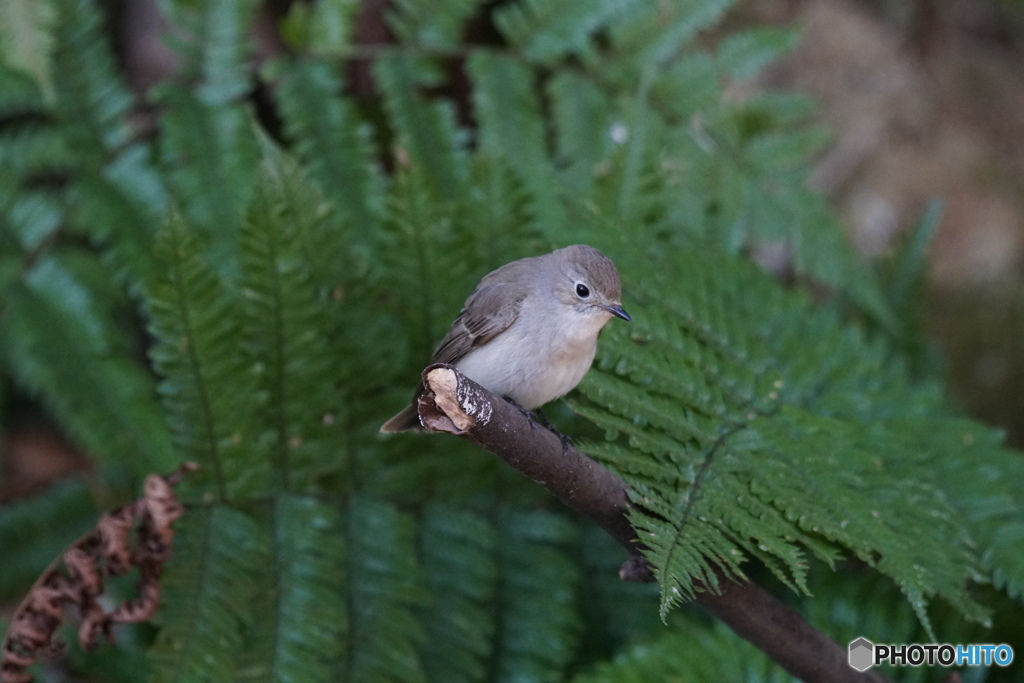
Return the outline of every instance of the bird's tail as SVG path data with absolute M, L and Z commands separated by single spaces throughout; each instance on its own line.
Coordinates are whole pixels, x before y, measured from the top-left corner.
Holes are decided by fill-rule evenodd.
M 394 433 L 407 431 L 413 429 L 422 429 L 416 405 L 413 404 L 408 406 L 394 416 L 382 425 L 380 429 L 380 433 Z

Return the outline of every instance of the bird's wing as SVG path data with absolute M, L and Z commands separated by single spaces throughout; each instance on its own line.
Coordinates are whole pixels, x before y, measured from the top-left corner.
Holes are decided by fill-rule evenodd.
M 490 283 L 485 280 L 470 297 L 443 340 L 438 346 L 433 355 L 433 363 L 456 363 L 474 349 L 486 344 L 504 331 L 517 319 L 526 293 L 510 296 L 508 283 L 499 281 Z

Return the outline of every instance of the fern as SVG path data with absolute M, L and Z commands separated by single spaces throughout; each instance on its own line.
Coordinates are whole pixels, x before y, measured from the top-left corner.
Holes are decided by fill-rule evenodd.
M 394 11 L 388 15 L 388 23 L 404 45 L 439 49 L 460 47 L 464 23 L 484 4 L 477 0 L 451 0 L 439 3 L 428 0 L 398 0 L 394 5 Z
M 389 115 L 389 120 L 396 130 L 396 141 L 408 159 L 405 163 L 431 171 L 424 176 L 436 194 L 450 203 L 465 194 L 467 187 L 467 158 L 464 152 L 464 135 L 456 127 L 453 107 L 447 102 L 429 102 L 417 99 L 416 90 L 420 77 L 417 73 L 417 63 L 410 57 L 401 53 L 392 53 L 381 58 L 375 65 L 375 74 L 383 95 L 385 107 Z
M 283 495 L 274 500 L 267 535 L 274 558 L 259 586 L 267 599 L 258 601 L 254 606 L 244 649 L 248 657 L 237 672 L 236 680 L 272 681 L 335 681 L 344 668 L 345 644 L 350 632 L 345 587 L 346 544 L 341 540 L 345 524 L 337 507 L 306 497 Z
M 190 511 L 178 524 L 174 555 L 161 582 L 163 591 L 160 611 L 155 620 L 161 629 L 157 642 L 150 651 L 153 681 L 231 680 L 237 674 L 245 625 L 250 622 L 260 574 L 268 559 L 267 537 L 256 522 L 246 514 L 224 505 Z
M 491 610 L 495 597 L 498 577 L 496 555 L 497 534 L 493 526 L 480 516 L 435 504 L 426 511 L 419 528 L 419 543 L 423 568 L 433 601 L 422 613 L 422 622 L 430 625 L 428 637 L 420 649 L 427 680 L 434 681 L 468 682 L 486 680 L 489 658 L 494 647 L 495 624 Z
M 635 487 L 633 517 L 662 586 L 662 613 L 703 586 L 715 590 L 718 572 L 741 577 L 744 557 L 758 557 L 787 584 L 806 592 L 805 548 L 827 562 L 834 562 L 837 545 L 895 579 L 928 629 L 925 606 L 929 597 L 939 594 L 973 620 L 986 617 L 965 591 L 965 582 L 976 575 L 976 563 L 964 520 L 923 472 L 934 456 L 929 440 L 907 437 L 907 419 L 929 420 L 934 431 L 945 424 L 933 393 L 910 386 L 895 365 L 885 363 L 884 350 L 836 328 L 828 313 L 811 314 L 801 298 L 783 295 L 749 267 L 723 258 L 712 263 L 675 253 L 661 268 L 634 276 L 638 325 L 629 330 L 609 330 L 610 347 L 582 386 L 587 401 L 575 401 L 576 409 L 605 428 L 614 443 L 624 433 L 631 447 L 593 445 L 590 452 L 617 468 Z M 889 472 L 910 454 L 914 453 L 917 480 L 906 470 L 896 491 Z M 672 295 L 683 281 L 688 284 L 685 300 Z M 868 403 L 854 397 L 873 396 Z
M 5 549 L 0 565 L 0 599 L 8 601 L 25 592 L 48 565 L 61 555 L 68 546 L 93 527 L 93 519 L 96 515 L 96 506 L 85 481 L 75 478 L 56 483 L 40 496 L 0 506 L 0 546 Z M 37 531 L 44 527 L 48 532 L 40 539 Z
M 564 242 L 566 238 L 565 214 L 557 193 L 557 184 L 547 158 L 546 132 L 537 95 L 533 87 L 533 72 L 526 66 L 506 56 L 477 52 L 471 56 L 467 66 L 474 85 L 473 95 L 474 111 L 479 127 L 478 135 L 480 148 L 484 153 L 505 163 L 521 183 L 530 201 L 529 207 L 533 228 L 554 242 Z
M 688 680 L 699 681 L 722 680 L 747 681 L 751 683 L 781 683 L 795 680 L 760 652 L 744 641 L 722 624 L 709 625 L 691 617 L 676 628 L 653 641 L 639 643 L 625 650 L 613 661 L 601 664 L 586 672 L 572 678 L 573 683 L 639 683 L 658 680 Z
M 328 459 L 334 459 L 337 467 L 344 463 L 325 443 L 324 416 L 341 421 L 341 400 L 335 386 L 341 379 L 335 354 L 328 344 L 329 335 L 322 333 L 324 315 L 332 309 L 332 301 L 316 291 L 309 259 L 324 216 L 320 198 L 306 188 L 296 166 L 279 155 L 266 158 L 241 237 L 241 287 L 246 315 L 242 330 L 249 363 L 258 370 L 257 392 L 265 401 L 259 422 L 273 432 L 269 453 L 277 486 L 284 490 L 308 488 L 313 471 L 328 469 Z
M 364 261 L 362 271 L 366 271 L 365 261 L 382 218 L 385 185 L 377 164 L 369 127 L 361 122 L 352 103 L 340 96 L 342 85 L 332 66 L 324 64 L 307 63 L 289 66 L 284 72 L 277 102 L 284 120 L 285 130 L 293 140 L 293 152 L 302 160 L 347 227 L 343 238 L 360 247 L 353 252 Z
M 415 564 L 414 529 L 411 518 L 382 502 L 368 498 L 355 498 L 346 510 L 346 527 L 349 549 L 347 569 L 351 628 L 348 644 L 346 680 L 373 681 L 395 680 L 410 681 L 425 681 L 417 650 L 426 637 L 423 625 L 415 618 L 414 609 L 423 605 L 426 599 Z
M 51 2 L 37 2 L 13 0 L 0 7 L 0 42 L 3 58 L 0 62 L 9 68 L 29 74 L 39 86 L 48 99 L 52 99 L 54 90 L 51 69 L 51 55 L 54 45 L 52 28 L 55 18 L 54 8 Z
M 592 35 L 623 17 L 643 10 L 644 3 L 633 0 L 565 0 L 558 2 L 528 0 L 523 2 L 508 4 L 497 11 L 494 21 L 504 37 L 528 59 L 542 63 L 547 63 L 589 49 Z
M 120 311 L 107 303 L 116 296 L 104 290 L 104 275 L 97 264 L 84 254 L 69 251 L 60 256 L 43 258 L 26 274 L 24 283 L 8 291 L 9 297 L 3 315 L 2 342 L 19 383 L 47 402 L 61 422 L 92 455 L 108 462 L 137 463 L 147 470 L 164 471 L 173 468 L 175 459 L 153 395 L 153 380 L 141 367 L 124 356 L 129 345 L 121 330 L 111 324 Z
M 559 680 L 559 673 L 572 658 L 577 641 L 579 626 L 576 608 L 579 572 L 566 554 L 566 547 L 575 540 L 576 528 L 563 517 L 550 513 L 508 509 L 502 511 L 497 523 L 499 560 L 498 589 L 498 626 L 499 644 L 488 680 L 507 681 L 525 678 L 538 681 Z
M 219 499 L 260 490 L 268 486 L 269 470 L 266 460 L 248 458 L 249 449 L 259 445 L 261 438 L 254 421 L 261 398 L 257 391 L 257 376 L 244 357 L 237 352 L 242 342 L 241 320 L 230 313 L 238 304 L 202 257 L 197 240 L 180 215 L 172 215 L 158 241 L 158 261 L 165 271 L 154 276 L 147 290 L 152 333 L 158 342 L 150 352 L 155 366 L 164 378 L 159 386 L 170 428 L 182 457 L 198 462 Z

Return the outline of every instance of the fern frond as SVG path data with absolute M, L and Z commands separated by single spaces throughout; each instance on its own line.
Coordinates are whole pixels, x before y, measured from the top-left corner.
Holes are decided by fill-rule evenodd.
M 413 57 L 401 52 L 392 52 L 379 59 L 373 67 L 391 126 L 395 129 L 398 145 L 408 157 L 406 163 L 419 167 L 438 196 L 452 203 L 466 193 L 468 160 L 464 149 L 466 133 L 457 128 L 453 103 L 444 101 L 430 102 L 415 95 L 421 77 L 416 73 L 418 66 Z
M 330 338 L 324 319 L 337 308 L 327 292 L 319 292 L 313 278 L 309 255 L 319 247 L 322 225 L 326 216 L 322 198 L 309 186 L 295 164 L 280 153 L 266 158 L 241 236 L 241 288 L 244 304 L 243 332 L 250 361 L 258 374 L 258 392 L 267 399 L 261 423 L 273 434 L 269 454 L 276 486 L 283 490 L 302 490 L 311 486 L 314 472 L 343 466 L 344 462 L 335 448 L 325 443 L 324 416 L 340 421 L 343 405 L 337 387 L 341 380 L 336 349 L 327 345 Z
M 214 107 L 236 101 L 250 89 L 250 73 L 249 54 L 252 50 L 250 31 L 257 3 L 253 0 L 211 0 L 202 3 L 170 2 L 166 7 L 173 24 L 182 28 L 189 38 L 171 43 L 185 60 L 185 78 L 200 84 L 197 93 L 203 104 Z
M 407 325 L 412 348 L 417 352 L 417 369 L 430 354 L 447 327 L 442 321 L 453 320 L 467 294 L 472 291 L 473 281 L 482 275 L 469 270 L 476 260 L 465 257 L 472 248 L 473 241 L 466 226 L 458 223 L 450 205 L 436 197 L 428 180 L 429 172 L 426 168 L 415 167 L 399 172 L 394 181 L 395 186 L 390 198 L 390 219 L 382 236 L 382 266 L 388 272 L 396 305 L 402 313 Z
M 346 602 L 345 543 L 342 536 L 344 525 L 338 508 L 312 498 L 283 494 L 274 499 L 269 535 L 273 555 L 264 582 L 266 599 L 255 603 L 244 650 L 248 657 L 234 680 L 315 682 L 339 680 L 346 655 L 345 645 L 349 630 L 348 606 Z
M 668 632 L 654 640 L 637 643 L 620 654 L 612 661 L 601 664 L 572 678 L 572 683 L 646 683 L 650 681 L 709 681 L 716 680 L 747 681 L 751 683 L 789 683 L 795 680 L 765 655 L 719 622 L 711 625 L 689 616 Z
M 169 437 L 156 402 L 153 381 L 146 370 L 126 357 L 131 344 L 113 320 L 124 303 L 112 290 L 99 264 L 85 253 L 69 251 L 41 259 L 26 275 L 23 283 L 8 292 L 1 334 L 15 378 L 24 387 L 42 399 L 86 451 L 102 460 L 127 464 L 137 473 L 171 470 L 176 462 Z
M 155 644 L 149 651 L 152 672 L 151 681 L 159 682 L 208 680 L 225 681 L 233 679 L 241 659 L 244 625 L 250 621 L 254 602 L 262 597 L 257 594 L 258 578 L 268 562 L 267 538 L 259 525 L 245 513 L 223 505 L 191 509 L 176 525 L 175 549 L 161 582 L 163 592 L 160 609 L 154 620 L 161 628 Z
M 52 1 L 11 0 L 0 5 L 0 64 L 28 75 L 36 82 L 47 99 L 52 99 L 54 94 L 53 81 L 51 70 L 51 56 L 54 45 L 53 25 L 57 16 Z
M 438 2 L 431 0 L 398 0 L 394 4 L 394 10 L 387 17 L 389 26 L 394 30 L 402 45 L 430 48 L 452 48 L 460 46 L 465 22 L 482 8 L 483 2 L 479 0 L 445 0 Z
M 97 163 L 111 150 L 123 145 L 129 138 L 130 132 L 126 123 L 126 115 L 133 100 L 118 76 L 114 61 L 102 31 L 102 16 L 94 4 L 88 0 L 53 0 L 58 17 L 54 30 L 55 48 L 53 58 L 54 87 L 57 94 L 56 109 L 60 120 L 69 123 L 69 144 L 77 153 L 79 160 L 88 155 Z
M 231 263 L 228 256 L 234 245 L 252 189 L 258 162 L 258 150 L 246 112 L 238 106 L 208 104 L 192 93 L 177 87 L 167 87 L 159 97 L 166 110 L 161 120 L 162 132 L 160 143 L 163 165 L 168 167 L 169 184 L 178 196 L 188 198 L 182 209 L 196 228 L 209 239 L 213 263 L 220 273 L 230 273 Z
M 659 5 L 648 5 L 643 12 L 636 12 L 623 20 L 612 23 L 608 31 L 616 53 L 624 63 L 618 72 L 624 74 L 630 71 L 637 75 L 645 70 L 663 65 L 678 54 L 700 31 L 714 25 L 733 4 L 736 0 L 673 0 Z
M 525 0 L 521 2 L 505 4 L 495 12 L 494 22 L 508 42 L 530 60 L 542 63 L 550 63 L 560 58 L 586 50 L 593 34 L 615 23 L 617 19 L 642 10 L 644 3 L 636 0 Z
M 533 228 L 555 243 L 565 243 L 567 236 L 565 213 L 558 194 L 558 186 L 548 158 L 545 124 L 537 94 L 533 87 L 534 73 L 530 68 L 510 57 L 476 51 L 468 61 L 467 68 L 473 82 L 473 100 L 480 147 L 483 152 L 506 163 L 520 181 L 529 199 Z
M 495 558 L 497 536 L 493 527 L 487 520 L 475 514 L 433 504 L 426 512 L 420 526 L 418 542 L 427 584 L 432 596 L 432 602 L 422 613 L 422 622 L 429 625 L 428 639 L 420 648 L 426 680 L 470 683 L 487 679 L 487 667 L 492 650 L 495 625 L 491 611 L 497 584 L 497 564 Z
M 601 361 L 580 386 L 587 399 L 573 402 L 577 410 L 607 430 L 615 445 L 592 447 L 593 454 L 619 470 L 634 485 L 632 520 L 644 540 L 662 587 L 662 613 L 704 585 L 715 588 L 717 571 L 739 578 L 744 557 L 760 557 L 782 581 L 806 591 L 805 547 L 829 563 L 835 559 L 835 547 L 844 548 L 895 580 L 928 629 L 927 600 L 939 594 L 972 620 L 986 617 L 966 592 L 965 583 L 976 576 L 977 567 L 965 523 L 941 491 L 922 473 L 935 452 L 926 440 L 904 437 L 900 418 L 928 416 L 939 430 L 945 418 L 930 387 L 914 388 L 880 345 L 869 344 L 850 330 L 842 330 L 828 312 L 814 312 L 801 297 L 789 295 L 753 267 L 737 259 L 696 257 L 681 253 L 629 274 L 638 297 L 635 326 L 610 328 Z M 894 486 L 889 470 L 910 456 L 920 468 Z
M 172 214 L 158 240 L 158 270 L 146 288 L 151 331 L 157 341 L 149 354 L 162 379 L 159 388 L 170 429 L 183 459 L 195 460 L 202 466 L 196 480 L 205 477 L 221 500 L 262 490 L 268 485 L 269 473 L 266 458 L 251 457 L 251 450 L 260 448 L 262 438 L 254 421 L 262 399 L 257 390 L 257 378 L 250 363 L 240 351 L 243 340 L 237 302 L 207 264 L 196 239 L 180 215 Z
M 717 61 L 720 68 L 725 70 L 730 77 L 738 79 L 750 78 L 757 75 L 764 67 L 795 48 L 800 38 L 799 32 L 791 28 L 759 27 L 747 30 L 735 32 L 724 38 L 717 48 Z
M 579 567 L 568 557 L 567 548 L 576 541 L 577 528 L 564 517 L 545 512 L 503 508 L 497 520 L 499 569 L 498 582 L 498 643 L 489 681 L 529 680 L 536 681 L 561 681 L 563 669 L 573 657 L 579 636 L 578 607 Z
M 293 151 L 303 162 L 340 215 L 348 230 L 343 238 L 365 251 L 376 235 L 384 210 L 385 183 L 378 165 L 369 127 L 360 120 L 351 102 L 341 96 L 342 84 L 331 65 L 307 63 L 289 66 L 284 72 L 276 101 L 283 117 L 286 132 L 293 140 Z
M 77 477 L 54 484 L 40 495 L 0 506 L 0 546 L 5 549 L 0 560 L 0 599 L 10 601 L 26 591 L 50 563 L 60 556 L 66 548 L 92 528 L 97 514 L 96 504 L 85 482 Z M 40 529 L 46 529 L 46 534 L 40 534 Z
M 348 562 L 346 571 L 351 609 L 348 645 L 348 670 L 344 680 L 363 681 L 426 681 L 417 650 L 427 638 L 422 625 L 414 612 L 427 602 L 416 563 L 413 519 L 386 503 L 367 497 L 357 497 L 350 502 L 346 511 Z
M 359 10 L 359 5 L 348 0 L 322 0 L 310 5 L 303 3 L 295 3 L 290 6 L 280 25 L 281 36 L 293 47 L 320 56 L 346 57 L 351 44 L 351 39 Z

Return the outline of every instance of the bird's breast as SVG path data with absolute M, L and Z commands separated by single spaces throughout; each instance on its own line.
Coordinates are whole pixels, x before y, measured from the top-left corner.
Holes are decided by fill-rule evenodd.
M 576 386 L 589 369 L 595 355 L 598 329 L 586 334 L 559 334 L 549 327 L 523 324 L 521 318 L 489 343 L 471 352 L 455 364 L 460 371 L 492 392 L 509 397 L 527 409 L 533 409 L 566 394 Z

